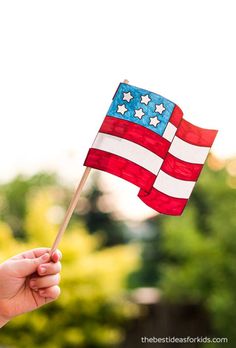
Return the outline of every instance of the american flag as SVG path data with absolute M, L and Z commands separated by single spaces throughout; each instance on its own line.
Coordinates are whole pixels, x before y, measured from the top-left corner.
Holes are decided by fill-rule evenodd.
M 83 165 L 105 171 L 120 177 L 136 185 L 140 188 L 138 196 L 142 201 L 152 208 L 161 213 L 173 215 L 181 215 L 184 209 L 203 166 L 211 146 L 218 131 L 200 128 L 193 125 L 183 119 L 183 113 L 179 107 L 169 100 L 157 94 L 144 89 L 138 88 L 121 82 L 114 96 L 110 107 L 92 146 L 89 151 Z

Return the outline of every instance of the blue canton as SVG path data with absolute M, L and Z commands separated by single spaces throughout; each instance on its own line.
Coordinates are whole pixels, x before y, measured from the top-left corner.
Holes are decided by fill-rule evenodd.
M 160 135 L 163 135 L 172 113 L 174 108 L 175 104 L 167 99 L 155 93 L 142 89 L 135 87 L 125 83 L 121 83 L 118 88 L 111 105 L 108 111 L 107 115 L 115 117 L 121 119 L 136 123 L 149 129 L 155 132 Z

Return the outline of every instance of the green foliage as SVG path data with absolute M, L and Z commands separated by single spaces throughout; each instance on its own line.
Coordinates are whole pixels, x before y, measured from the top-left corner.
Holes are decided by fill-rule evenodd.
M 22 316 L 14 320 L 0 331 L 0 344 L 11 347 L 44 347 L 48 348 L 79 347 L 97 348 L 101 347 L 117 347 L 122 340 L 124 323 L 137 314 L 137 307 L 130 303 L 125 296 L 126 281 L 129 276 L 129 286 L 157 286 L 161 288 L 164 298 L 169 302 L 199 304 L 204 306 L 210 314 L 214 336 L 228 337 L 230 341 L 227 347 L 235 347 L 236 343 L 236 220 L 236 160 L 232 159 L 222 164 L 210 156 L 209 165 L 204 170 L 182 217 L 158 216 L 139 226 L 142 249 L 142 263 L 137 260 L 140 250 L 136 245 L 124 244 L 128 240 L 125 225 L 114 220 L 112 213 L 101 206 L 103 194 L 97 185 L 93 186 L 78 208 L 79 215 L 75 215 L 63 239 L 61 246 L 63 253 L 62 293 L 58 301 L 34 313 Z M 0 209 L 1 213 L 0 236 L 0 260 L 26 249 L 43 245 L 51 245 L 58 228 L 58 224 L 64 208 L 68 205 L 69 191 L 54 184 L 57 179 L 45 177 L 40 189 L 35 185 L 21 179 L 0 188 Z
M 159 284 L 166 299 L 173 302 L 180 302 L 201 303 L 207 308 L 211 315 L 211 320 L 215 334 L 229 338 L 233 348 L 236 344 L 236 259 L 236 189 L 232 184 L 234 177 L 227 172 L 228 168 L 236 160 L 230 160 L 222 170 L 216 171 L 206 167 L 192 196 L 190 203 L 182 217 L 177 218 L 171 217 L 162 217 L 162 244 L 166 257 L 161 266 L 162 277 Z
M 63 263 L 61 287 L 62 293 L 57 301 L 34 312 L 20 316 L 1 329 L 0 336 L 0 345 L 13 348 L 37 347 L 52 348 L 89 347 L 93 348 L 104 347 L 115 347 L 123 338 L 123 331 L 124 323 L 137 314 L 137 307 L 128 301 L 125 295 L 125 285 L 128 274 L 138 266 L 138 249 L 135 245 L 115 246 L 111 248 L 100 248 L 101 240 L 97 235 L 89 235 L 84 226 L 77 222 L 72 224 L 64 236 L 60 248 L 63 253 Z M 58 229 L 58 213 L 60 216 L 60 209 L 58 209 L 58 190 L 55 186 L 47 186 L 27 192 L 22 189 L 25 194 L 24 200 L 25 204 L 22 214 L 22 227 L 26 236 L 25 240 L 19 240 L 15 238 L 8 223 L 4 222 L 0 223 L 0 262 L 8 257 L 27 249 L 42 246 L 50 246 Z M 7 200 L 7 193 L 4 198 Z
M 114 218 L 113 213 L 110 207 L 110 203 L 106 201 L 106 196 L 100 188 L 99 180 L 99 176 L 93 176 L 93 183 L 89 190 L 88 190 L 84 199 L 86 203 L 87 208 L 82 215 L 82 218 L 88 230 L 92 234 L 99 233 L 102 238 L 102 246 L 108 247 L 113 246 L 119 244 L 123 244 L 128 243 L 129 239 L 126 226 L 123 222 Z M 81 220 L 81 214 L 80 217 Z
M 9 183 L 0 186 L 0 219 L 7 222 L 12 229 L 14 236 L 20 239 L 25 239 L 26 235 L 25 231 L 23 227 L 23 222 L 26 215 L 26 200 L 29 193 L 35 188 L 50 186 L 56 183 L 57 180 L 54 174 L 39 173 L 35 175 L 30 178 L 27 178 L 21 175 L 18 176 Z
M 141 245 L 141 260 L 139 269 L 131 274 L 128 281 L 130 288 L 143 287 L 155 287 L 158 280 L 160 280 L 160 265 L 165 256 L 163 252 L 162 237 L 162 233 L 161 220 L 159 219 L 149 220 L 144 223 L 143 222 L 139 228 L 141 230 L 141 234 L 139 238 L 139 241 Z

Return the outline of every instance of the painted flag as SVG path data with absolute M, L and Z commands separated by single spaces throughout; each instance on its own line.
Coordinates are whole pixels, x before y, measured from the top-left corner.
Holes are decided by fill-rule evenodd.
M 177 105 L 169 100 L 155 93 L 129 85 L 121 82 L 115 94 L 111 105 L 96 137 L 88 153 L 84 163 L 85 166 L 105 171 L 120 177 L 134 184 L 140 188 L 138 197 L 146 204 L 160 213 L 174 215 L 181 215 L 199 175 L 211 146 L 218 131 L 202 129 L 191 124 L 183 119 L 183 113 Z

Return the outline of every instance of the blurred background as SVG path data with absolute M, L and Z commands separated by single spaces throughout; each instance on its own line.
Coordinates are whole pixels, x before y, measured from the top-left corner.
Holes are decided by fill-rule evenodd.
M 182 109 L 187 120 L 201 127 L 219 129 L 219 133 L 183 217 L 160 216 L 137 199 L 137 188 L 119 178 L 93 170 L 68 228 L 60 245 L 63 254 L 62 293 L 58 301 L 32 313 L 14 319 L 0 331 L 0 348 L 73 348 L 136 348 L 151 344 L 141 338 L 162 337 L 209 337 L 228 338 L 228 343 L 196 344 L 177 344 L 181 346 L 236 347 L 236 171 L 235 108 L 236 53 L 234 46 L 236 28 L 234 6 L 234 1 L 190 1 L 185 0 L 107 1 L 4 1 L 0 3 L 0 113 L 1 117 L 0 150 L 0 262 L 17 253 L 33 247 L 51 246 L 83 170 L 83 161 L 107 110 L 119 82 L 127 78 L 133 85 L 154 91 L 177 103 Z M 167 343 L 159 346 L 172 347 L 176 345 Z

